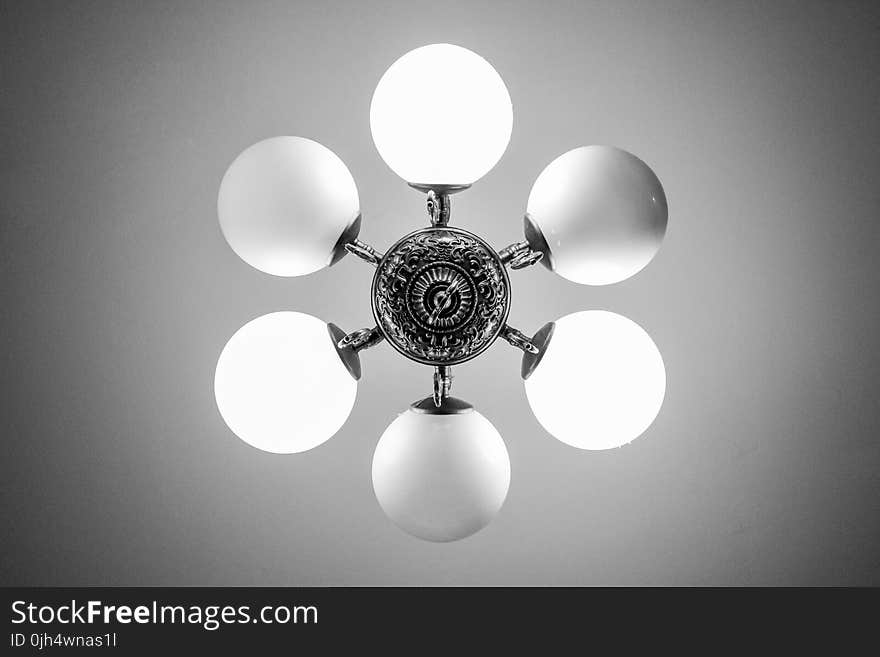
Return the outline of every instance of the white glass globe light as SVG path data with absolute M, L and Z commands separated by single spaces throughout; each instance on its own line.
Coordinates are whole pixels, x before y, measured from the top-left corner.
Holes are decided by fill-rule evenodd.
M 264 140 L 248 148 L 235 159 L 223 177 L 218 196 L 218 215 L 223 235 L 236 254 L 256 269 L 277 276 L 297 276 L 311 273 L 331 264 L 340 238 L 359 217 L 359 200 L 356 185 L 346 166 L 331 150 L 313 140 L 292 136 L 282 136 Z
M 651 338 L 636 322 L 615 313 L 595 310 L 574 313 L 557 320 L 554 332 L 538 365 L 524 382 L 528 401 L 537 419 L 548 432 L 561 441 L 575 447 L 590 450 L 604 450 L 627 444 L 642 434 L 656 418 L 665 397 L 666 377 L 662 356 Z
M 325 323 L 315 317 L 297 312 L 275 312 L 257 318 L 247 323 L 232 336 L 220 354 L 216 368 L 214 388 L 218 410 L 229 428 L 246 443 L 264 451 L 281 454 L 297 453 L 314 448 L 332 437 L 346 421 L 355 401 L 357 385 L 338 355 Z
M 472 409 L 459 414 L 438 415 L 419 412 L 411 408 L 394 420 L 379 440 L 374 455 L 372 469 L 373 486 L 378 502 L 388 517 L 405 532 L 427 541 L 446 542 L 464 538 L 480 530 L 494 518 L 504 502 L 510 482 L 510 462 L 505 444 L 495 428 L 484 416 Z
M 577 284 L 604 285 L 624 280 L 637 273 L 649 263 L 660 247 L 667 227 L 667 203 L 664 191 L 654 172 L 642 161 L 628 152 L 610 146 L 587 146 L 574 149 L 558 157 L 543 170 L 532 187 L 528 201 L 528 218 L 540 231 L 549 249 L 544 260 L 555 272 Z
M 451 44 L 432 44 L 410 51 L 393 63 L 379 81 L 371 101 L 370 122 L 373 140 L 382 158 L 395 173 L 409 183 L 435 185 L 469 185 L 485 175 L 501 158 L 510 139 L 512 128 L 512 108 L 509 93 L 500 76 L 486 60 L 470 50 Z

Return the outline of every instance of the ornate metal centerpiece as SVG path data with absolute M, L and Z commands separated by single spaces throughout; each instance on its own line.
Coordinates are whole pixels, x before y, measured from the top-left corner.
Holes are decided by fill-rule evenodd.
M 451 365 L 466 361 L 481 353 L 492 344 L 504 326 L 510 307 L 509 280 L 504 267 L 495 251 L 476 235 L 459 228 L 431 227 L 416 231 L 399 240 L 379 262 L 372 286 L 372 308 L 379 329 L 391 345 L 405 356 L 424 364 Z
M 372 307 L 377 326 L 371 329 L 361 329 L 344 336 L 339 329 L 331 325 L 331 333 L 338 342 L 341 357 L 355 376 L 360 376 L 356 353 L 385 339 L 398 351 L 412 360 L 434 366 L 434 401 L 439 408 L 448 395 L 452 379 L 450 366 L 467 361 L 483 352 L 500 336 L 525 352 L 531 363 L 541 350 L 530 338 L 506 324 L 510 306 L 510 285 L 505 265 L 517 270 L 539 262 L 544 253 L 533 249 L 528 241 L 515 243 L 497 252 L 482 239 L 469 231 L 448 226 L 451 204 L 449 195 L 466 187 L 413 185 L 416 189 L 427 192 L 427 208 L 431 224 L 400 239 L 383 255 L 356 238 L 343 244 L 345 249 L 377 267 L 372 286 Z

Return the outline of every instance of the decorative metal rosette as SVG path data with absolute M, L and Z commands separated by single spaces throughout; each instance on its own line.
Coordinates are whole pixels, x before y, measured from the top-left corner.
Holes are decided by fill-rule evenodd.
M 378 266 L 373 283 L 372 302 L 375 319 L 386 340 L 405 356 L 424 364 L 450 365 L 466 361 L 484 351 L 498 336 L 505 323 L 510 305 L 509 282 L 506 271 L 495 251 L 478 237 L 465 230 L 445 226 L 421 229 L 399 240 L 384 256 Z

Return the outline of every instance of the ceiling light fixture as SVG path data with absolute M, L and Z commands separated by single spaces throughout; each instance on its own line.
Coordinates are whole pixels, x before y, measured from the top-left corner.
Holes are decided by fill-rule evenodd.
M 430 224 L 403 237 L 383 254 L 358 239 L 361 217 L 357 187 L 345 164 L 328 148 L 302 137 L 276 137 L 254 144 L 235 159 L 222 180 L 217 202 L 221 229 L 232 249 L 251 266 L 277 276 L 302 276 L 333 264 L 349 252 L 375 266 L 371 297 L 375 326 L 348 332 L 299 312 L 275 312 L 251 320 L 231 337 L 218 359 L 214 390 L 219 411 L 230 429 L 249 445 L 274 453 L 299 453 L 326 442 L 346 422 L 354 403 L 361 370 L 359 352 L 385 340 L 405 357 L 433 368 L 433 395 L 414 403 L 391 423 L 378 442 L 372 465 L 373 489 L 383 510 L 402 530 L 428 541 L 452 541 L 471 535 L 486 525 L 500 510 L 510 483 L 510 462 L 504 442 L 495 427 L 468 403 L 450 396 L 453 366 L 480 355 L 500 337 L 523 352 L 521 370 L 528 402 L 541 425 L 561 442 L 590 451 L 621 446 L 640 436 L 658 415 L 667 382 L 662 358 L 654 342 L 640 326 L 619 314 L 595 310 L 569 314 L 528 336 L 507 324 L 512 294 L 507 268 L 520 269 L 539 263 L 577 284 L 604 285 L 624 280 L 644 268 L 658 250 L 667 225 L 667 202 L 659 180 L 646 164 L 626 151 L 606 146 L 581 146 L 558 157 L 539 174 L 528 198 L 523 240 L 497 251 L 474 233 L 450 225 L 451 195 L 468 188 L 490 170 L 504 154 L 512 131 L 512 103 L 501 77 L 485 59 L 466 49 L 446 43 L 414 49 L 396 61 L 379 80 L 370 109 L 370 125 L 377 150 L 391 169 L 412 187 L 425 193 Z

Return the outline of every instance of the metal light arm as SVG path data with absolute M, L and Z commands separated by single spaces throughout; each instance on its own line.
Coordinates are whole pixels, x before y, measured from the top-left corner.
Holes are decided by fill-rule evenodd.
M 427 194 L 426 208 L 430 219 L 431 225 L 435 227 L 443 227 L 448 225 L 451 213 L 451 200 L 448 193 L 438 193 L 431 189 Z
M 377 266 L 383 255 L 371 246 L 363 242 L 355 237 L 353 240 L 345 244 L 345 250 L 349 253 L 356 256 L 374 266 Z
M 505 324 L 501 331 L 500 336 L 513 346 L 525 352 L 532 354 L 538 354 L 539 348 L 533 343 L 529 337 L 518 330 L 510 326 Z
M 452 368 L 449 366 L 436 366 L 433 378 L 433 400 L 436 408 L 440 408 L 448 397 L 452 386 L 452 381 L 453 377 L 451 372 Z
M 371 329 L 359 329 L 348 334 L 333 323 L 328 323 L 328 330 L 333 345 L 341 361 L 350 374 L 356 381 L 362 377 L 362 369 L 358 352 L 371 347 L 382 341 L 383 337 L 377 326 Z
M 471 185 L 435 184 L 431 184 L 409 183 L 410 187 L 427 194 L 426 206 L 432 227 L 443 227 L 448 225 L 451 213 L 451 201 L 450 196 L 458 192 L 468 189 Z
M 515 270 L 521 269 L 535 264 L 542 260 L 544 253 L 540 251 L 533 250 L 528 241 L 524 240 L 509 245 L 499 251 L 499 255 L 501 262 Z
M 359 329 L 347 334 L 337 342 L 338 349 L 345 349 L 349 348 L 357 352 L 367 349 L 381 342 L 384 338 L 379 329 L 375 326 L 372 328 L 365 328 Z
M 540 363 L 544 356 L 552 339 L 555 328 L 555 322 L 549 322 L 540 328 L 529 340 L 530 344 L 536 348 L 536 351 L 525 351 L 522 358 L 521 369 L 521 376 L 524 380 L 529 378 Z

